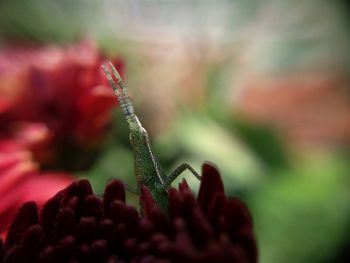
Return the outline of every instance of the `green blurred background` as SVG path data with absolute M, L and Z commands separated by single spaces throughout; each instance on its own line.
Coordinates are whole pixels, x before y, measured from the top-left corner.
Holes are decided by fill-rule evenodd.
M 126 63 L 126 81 L 140 119 L 150 134 L 153 148 L 167 172 L 186 160 L 198 171 L 205 159 L 215 163 L 221 170 L 228 194 L 242 197 L 252 210 L 262 263 L 297 263 L 350 262 L 350 236 L 350 168 L 349 157 L 350 135 L 350 46 L 349 7 L 345 1 L 238 0 L 196 1 L 165 0 L 161 1 L 115 1 L 109 0 L 14 1 L 0 1 L 0 43 L 56 43 L 60 44 L 73 43 L 87 38 L 95 42 L 105 54 L 122 56 Z M 121 178 L 133 185 L 133 157 L 129 144 L 127 127 L 119 110 L 115 108 L 112 126 L 95 161 L 89 170 L 74 171 L 78 176 L 89 177 L 97 192 L 101 193 L 107 180 L 112 177 Z M 199 183 L 188 174 L 184 174 L 195 190 Z

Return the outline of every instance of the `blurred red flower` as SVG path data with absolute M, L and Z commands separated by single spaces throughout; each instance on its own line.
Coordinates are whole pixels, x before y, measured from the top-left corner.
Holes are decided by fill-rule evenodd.
M 77 45 L 65 47 L 52 46 L 38 47 L 11 47 L 0 51 L 0 137 L 15 136 L 25 142 L 29 149 L 33 152 L 35 159 L 44 162 L 52 161 L 55 157 L 59 159 L 65 145 L 75 149 L 82 149 L 86 151 L 94 148 L 103 137 L 104 132 L 111 119 L 111 107 L 116 101 L 112 91 L 106 84 L 106 80 L 99 67 L 103 62 L 103 58 L 91 42 L 84 42 Z M 119 58 L 112 62 L 123 72 L 123 62 Z
M 68 173 L 62 172 L 50 172 L 42 171 L 41 167 L 46 167 L 72 170 L 84 168 L 84 165 L 92 163 L 89 157 L 102 139 L 106 129 L 111 121 L 111 109 L 116 100 L 111 89 L 107 85 L 105 78 L 100 69 L 103 58 L 94 45 L 89 42 L 84 42 L 77 45 L 62 47 L 50 45 L 46 46 L 14 46 L 0 49 L 0 200 L 0 235 L 4 236 L 8 225 L 21 203 L 32 200 L 37 202 L 39 206 L 59 190 L 70 184 L 74 178 Z M 117 59 L 112 62 L 123 72 L 121 59 Z M 76 158 L 85 158 L 85 163 L 80 161 Z M 71 167 L 76 164 L 81 166 Z
M 72 182 L 73 178 L 67 174 L 63 173 L 45 173 L 39 171 L 37 165 L 33 162 L 31 153 L 23 148 L 21 144 L 12 140 L 2 140 L 0 143 L 0 195 L 1 199 L 0 206 L 0 236 L 4 236 L 6 233 L 6 229 L 9 224 L 15 215 L 17 210 L 23 202 L 31 200 L 36 201 L 39 207 L 43 205 L 45 201 L 58 191 L 67 185 Z

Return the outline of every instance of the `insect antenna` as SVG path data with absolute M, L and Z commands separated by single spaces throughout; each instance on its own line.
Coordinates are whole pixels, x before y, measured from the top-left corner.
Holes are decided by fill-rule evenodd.
M 118 84 L 120 85 L 121 91 L 119 89 L 112 76 L 105 66 L 103 65 L 102 64 L 102 69 L 104 72 L 116 95 L 121 108 L 126 118 L 130 118 L 134 113 L 134 111 L 131 103 L 128 97 L 127 90 L 125 86 L 122 81 L 122 80 L 118 72 L 112 64 L 111 62 L 110 64 L 111 68 L 114 75 L 117 80 Z
M 116 78 L 118 83 L 122 90 L 123 95 L 127 105 L 128 109 L 132 115 L 133 113 L 134 115 L 134 111 L 133 106 L 130 100 L 128 95 L 128 91 L 122 80 L 122 79 L 119 73 L 111 62 L 109 62 L 109 64 L 115 77 Z

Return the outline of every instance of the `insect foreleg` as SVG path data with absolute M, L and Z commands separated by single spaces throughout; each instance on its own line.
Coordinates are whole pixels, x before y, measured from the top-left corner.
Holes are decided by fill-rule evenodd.
M 201 177 L 189 164 L 185 163 L 183 163 L 183 164 L 179 166 L 169 175 L 164 183 L 164 185 L 168 187 L 181 173 L 187 169 L 199 180 L 201 179 Z

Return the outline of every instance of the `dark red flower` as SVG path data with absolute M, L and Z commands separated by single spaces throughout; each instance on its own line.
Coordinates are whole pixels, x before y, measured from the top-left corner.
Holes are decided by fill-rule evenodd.
M 15 262 L 131 262 L 223 262 L 252 263 L 257 262 L 257 253 L 250 214 L 245 205 L 236 198 L 228 198 L 225 194 L 220 176 L 216 168 L 209 164 L 203 164 L 202 179 L 198 196 L 196 199 L 184 179 L 179 185 L 179 189 L 170 189 L 168 215 L 156 206 L 148 189 L 142 188 L 141 200 L 143 205 L 144 217 L 140 216 L 136 209 L 125 204 L 125 193 L 123 183 L 117 180 L 110 181 L 106 187 L 103 198 L 96 196 L 92 191 L 90 184 L 87 180 L 81 180 L 72 184 L 58 193 L 46 203 L 39 214 L 35 202 L 29 202 L 24 204 L 13 221 L 6 239 L 1 248 L 0 262 L 8 263 Z

